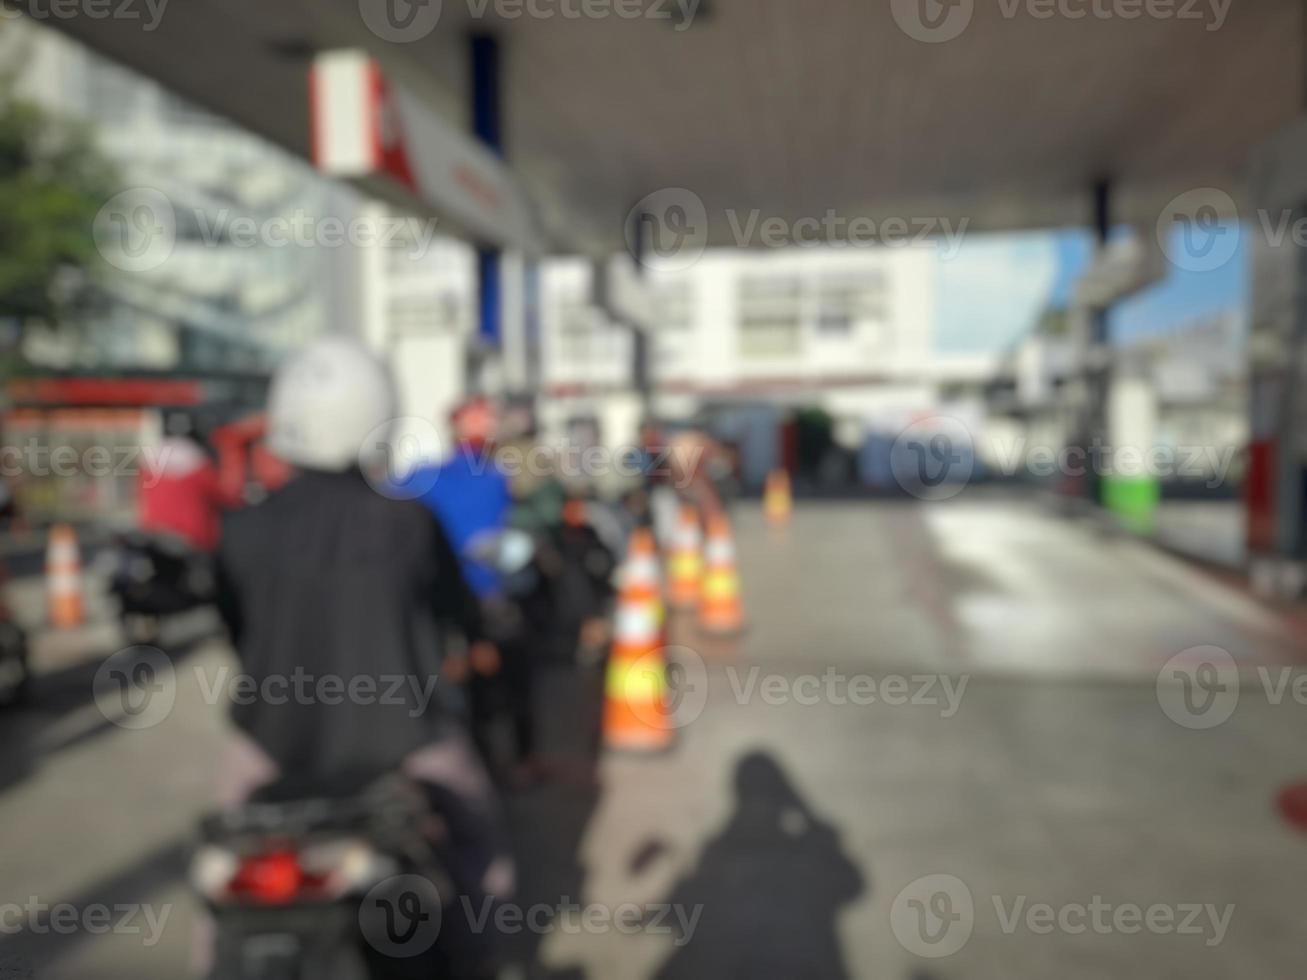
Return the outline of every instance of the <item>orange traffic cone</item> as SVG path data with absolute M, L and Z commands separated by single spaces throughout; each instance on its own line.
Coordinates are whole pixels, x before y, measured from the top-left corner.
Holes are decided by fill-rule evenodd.
M 718 514 L 709 519 L 706 546 L 704 552 L 705 570 L 699 607 L 699 625 L 707 633 L 719 635 L 735 634 L 743 629 L 743 614 L 738 573 L 730 525 L 725 515 Z
M 678 524 L 672 537 L 672 545 L 668 561 L 668 601 L 674 609 L 694 609 L 699 602 L 703 569 L 702 552 L 702 536 L 697 508 L 686 503 L 681 509 Z
M 638 529 L 632 534 L 628 554 L 620 574 L 620 591 L 614 626 L 614 638 L 607 670 L 604 716 L 604 742 L 608 749 L 639 751 L 656 751 L 670 747 L 673 732 L 666 713 L 667 678 L 664 652 L 664 616 L 661 598 L 661 584 L 653 534 L 649 529 Z
M 792 493 L 789 473 L 784 470 L 775 470 L 767 476 L 764 494 L 764 511 L 767 521 L 775 526 L 787 524 L 791 516 L 792 508 Z
M 85 621 L 81 563 L 76 535 L 71 525 L 59 524 L 51 529 L 47 548 L 46 573 L 48 612 L 51 626 L 60 629 L 74 628 L 82 625 Z

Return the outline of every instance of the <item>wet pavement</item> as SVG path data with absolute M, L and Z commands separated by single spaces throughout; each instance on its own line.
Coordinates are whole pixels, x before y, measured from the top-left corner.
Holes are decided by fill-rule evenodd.
M 667 977 L 1200 977 L 1301 975 L 1307 959 L 1297 935 L 1307 840 L 1280 820 L 1272 801 L 1283 783 L 1307 776 L 1307 707 L 1281 686 L 1281 667 L 1302 661 L 1302 637 L 1244 593 L 1145 545 L 1054 516 L 1022 501 L 965 499 L 936 505 L 857 503 L 800 506 L 789 528 L 769 529 L 751 508 L 736 517 L 748 630 L 739 640 L 704 642 L 690 623 L 676 621 L 679 741 L 666 755 L 605 757 L 593 788 L 578 776 L 513 798 L 522 870 L 521 907 L 549 909 L 513 938 L 514 976 Z M 181 671 L 177 703 L 165 723 L 136 732 L 106 722 L 89 694 L 95 663 L 60 663 L 44 676 L 35 708 L 0 719 L 8 756 L 0 781 L 0 823 L 12 836 L 0 856 L 4 900 L 170 907 L 155 945 L 142 934 L 0 935 L 0 976 L 174 978 L 185 974 L 191 911 L 180 877 L 192 825 L 207 804 L 211 762 L 223 735 L 221 713 Z M 581 774 L 590 706 L 575 680 L 551 675 L 543 693 L 555 746 Z M 1224 648 L 1240 680 L 1192 691 L 1172 658 L 1190 647 Z M 217 670 L 229 656 L 220 640 L 203 639 L 184 653 L 188 663 Z

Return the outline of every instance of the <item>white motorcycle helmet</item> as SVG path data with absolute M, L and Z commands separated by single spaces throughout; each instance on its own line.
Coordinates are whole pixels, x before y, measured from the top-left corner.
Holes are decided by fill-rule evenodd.
M 389 426 L 396 414 L 396 398 L 393 380 L 387 367 L 358 342 L 345 337 L 334 336 L 317 339 L 285 360 L 275 373 L 269 397 L 267 445 L 272 452 L 294 466 L 313 470 L 343 472 L 354 467 L 375 465 L 384 455 Z

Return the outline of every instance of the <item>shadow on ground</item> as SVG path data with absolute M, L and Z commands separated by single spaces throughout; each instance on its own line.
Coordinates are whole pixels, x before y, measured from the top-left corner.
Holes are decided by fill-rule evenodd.
M 0 712 L 0 742 L 6 749 L 0 756 L 0 793 L 7 791 L 33 774 L 52 756 L 91 741 L 114 729 L 114 723 L 104 716 L 84 726 L 69 726 L 75 715 L 94 704 L 97 671 L 119 648 L 99 651 L 66 667 L 35 674 L 24 704 Z M 169 636 L 166 650 L 175 664 L 182 663 L 218 633 L 214 623 L 188 624 L 187 630 Z
M 721 832 L 704 846 L 692 874 L 675 885 L 664 902 L 700 915 L 693 935 L 677 937 L 682 942 L 656 975 L 661 980 L 687 980 L 700 977 L 803 978 L 840 978 L 850 976 L 835 928 L 840 910 L 863 894 L 869 885 L 841 845 L 838 831 L 823 819 L 798 792 L 774 757 L 756 750 L 742 757 L 734 772 L 734 810 Z

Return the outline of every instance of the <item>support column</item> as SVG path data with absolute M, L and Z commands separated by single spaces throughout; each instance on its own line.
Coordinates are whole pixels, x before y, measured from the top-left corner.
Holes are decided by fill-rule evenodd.
M 1123 526 L 1136 533 L 1149 534 L 1154 531 L 1161 490 L 1159 475 L 1149 471 L 1147 462 L 1156 442 L 1159 410 L 1157 394 L 1147 361 L 1139 357 L 1115 371 L 1109 386 L 1107 410 L 1108 429 L 1106 437 L 1111 448 L 1110 470 L 1102 479 L 1102 502 Z
M 501 273 L 501 254 L 499 248 L 478 247 L 477 262 L 478 319 L 476 332 L 468 349 L 467 381 L 469 392 L 480 392 L 484 387 L 485 362 L 501 347 L 503 310 Z M 475 34 L 470 37 L 470 81 L 472 127 L 474 135 L 492 151 L 502 158 L 504 154 L 501 124 L 501 63 L 499 41 L 494 35 Z
M 1294 599 L 1302 596 L 1307 579 L 1307 395 L 1302 389 L 1307 377 L 1307 250 L 1286 242 L 1275 247 L 1262 236 L 1252 236 L 1253 290 L 1249 356 L 1250 378 L 1249 407 L 1250 435 L 1243 496 L 1247 510 L 1246 537 L 1250 572 L 1255 589 L 1264 595 Z M 1307 182 L 1301 178 L 1307 158 L 1303 139 L 1292 134 L 1304 126 L 1301 119 L 1254 156 L 1251 196 L 1260 208 L 1278 214 L 1288 210 L 1289 228 L 1307 219 Z M 1307 9 L 1303 16 L 1301 105 L 1307 113 Z
M 1307 493 L 1307 456 L 1304 452 L 1304 433 L 1307 429 L 1307 401 L 1303 395 L 1304 357 L 1307 352 L 1307 250 L 1255 242 L 1253 255 L 1254 273 L 1253 313 L 1250 339 L 1249 446 L 1243 495 L 1247 512 L 1246 537 L 1252 581 L 1258 592 L 1267 596 L 1295 598 L 1302 593 L 1307 546 L 1304 533 L 1304 497 Z M 1291 221 L 1307 220 L 1307 206 L 1293 210 Z
M 525 343 L 525 388 L 530 394 L 539 394 L 543 382 L 541 335 L 541 262 L 536 256 L 526 256 L 524 260 L 523 279 L 523 331 Z
M 650 418 L 653 414 L 653 392 L 651 339 L 645 330 L 636 325 L 632 325 L 633 340 L 632 347 L 632 382 L 640 398 L 643 417 Z M 645 257 L 654 224 L 651 217 L 642 212 L 637 223 L 640 232 L 634 236 L 635 273 L 643 278 L 646 274 Z
M 1083 454 L 1086 470 L 1079 486 L 1080 496 L 1092 506 L 1103 503 L 1103 489 L 1098 464 L 1107 436 L 1107 403 L 1110 385 L 1111 361 L 1108 332 L 1108 306 L 1094 306 L 1084 311 L 1079 344 L 1080 378 L 1078 403 L 1076 407 L 1072 446 Z M 1110 232 L 1110 209 L 1111 187 L 1109 180 L 1101 180 L 1094 185 L 1092 193 L 1092 217 L 1097 257 L 1103 256 Z
M 502 375 L 507 393 L 519 396 L 535 394 L 539 387 L 539 344 L 538 340 L 539 260 L 516 249 L 502 252 L 499 269 L 501 334 L 499 348 L 503 368 Z
M 1272 438 L 1268 461 L 1274 474 L 1272 502 L 1275 528 L 1272 545 L 1281 562 L 1273 590 L 1286 598 L 1298 598 L 1307 582 L 1307 529 L 1303 526 L 1307 504 L 1307 400 L 1302 389 L 1307 373 L 1307 280 L 1307 249 L 1295 248 L 1292 252 L 1292 313 L 1281 338 L 1278 363 L 1263 363 L 1254 369 L 1254 382 L 1274 390 Z M 1307 221 L 1307 203 L 1294 209 L 1292 222 Z

